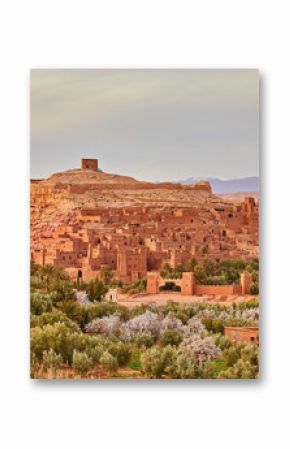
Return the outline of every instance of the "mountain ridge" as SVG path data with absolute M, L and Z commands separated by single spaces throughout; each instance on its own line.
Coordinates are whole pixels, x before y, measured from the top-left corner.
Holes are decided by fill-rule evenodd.
M 209 182 L 212 188 L 213 194 L 225 194 L 239 192 L 259 192 L 259 177 L 256 176 L 254 177 L 236 178 L 223 180 L 223 179 L 207 177 L 203 178 L 196 178 L 192 177 L 182 180 L 176 181 L 176 183 L 181 184 L 193 184 L 200 181 L 200 180 L 204 180 Z

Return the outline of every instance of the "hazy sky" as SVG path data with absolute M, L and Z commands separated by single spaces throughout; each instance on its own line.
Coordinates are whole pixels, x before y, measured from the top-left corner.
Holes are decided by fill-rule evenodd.
M 208 177 L 233 178 L 258 175 L 259 152 L 258 141 L 259 76 L 257 70 L 196 70 L 192 69 L 178 70 L 82 70 L 38 70 L 31 71 L 31 178 L 45 177 L 55 172 L 79 167 L 81 158 L 99 158 L 99 167 L 107 172 L 127 175 L 146 180 L 177 180 L 192 177 Z

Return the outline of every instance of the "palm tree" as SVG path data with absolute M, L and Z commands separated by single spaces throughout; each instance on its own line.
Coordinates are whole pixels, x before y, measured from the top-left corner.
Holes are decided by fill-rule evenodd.
M 46 291 L 47 293 L 50 281 L 56 276 L 56 271 L 55 267 L 51 264 L 48 264 L 46 265 L 41 266 L 40 271 L 40 275 L 41 279 L 45 281 Z

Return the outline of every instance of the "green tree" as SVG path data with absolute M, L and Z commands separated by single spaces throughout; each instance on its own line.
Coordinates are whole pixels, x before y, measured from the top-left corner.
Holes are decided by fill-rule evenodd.
M 161 333 L 160 342 L 161 346 L 165 347 L 169 345 L 174 346 L 179 346 L 182 340 L 182 336 L 178 331 L 174 330 L 166 330 Z
M 47 351 L 44 351 L 42 357 L 44 370 L 46 371 L 50 370 L 53 372 L 60 368 L 63 362 L 62 356 L 59 354 L 57 354 L 52 348 Z
M 205 246 L 201 248 L 201 253 L 204 255 L 208 254 L 208 246 Z
M 100 358 L 100 362 L 104 369 L 108 370 L 110 372 L 115 372 L 118 368 L 118 362 L 116 357 L 111 354 L 107 351 L 106 350 Z
M 198 263 L 195 257 L 191 257 L 193 258 L 189 259 L 188 264 L 189 271 L 194 272 L 194 270 L 196 266 Z
M 96 278 L 95 280 L 91 280 L 88 285 L 87 290 L 86 289 L 88 296 L 89 300 L 93 302 L 96 301 L 101 301 L 104 297 L 107 291 L 107 289 L 101 281 Z
M 74 370 L 75 370 L 79 373 L 83 373 L 89 370 L 93 366 L 93 362 L 91 358 L 84 352 L 80 352 L 74 349 L 73 354 L 72 366 Z
M 197 282 L 197 283 L 202 284 L 206 279 L 206 274 L 204 269 L 202 265 L 200 264 L 199 264 L 195 266 L 194 271 L 194 275 Z
M 52 264 L 42 265 L 39 271 L 40 275 L 40 278 L 44 281 L 45 285 L 46 292 L 48 292 L 49 286 L 51 282 L 56 276 L 56 272 L 55 268 Z
M 100 273 L 101 279 L 104 284 L 105 285 L 109 285 L 113 277 L 113 273 L 111 267 L 107 265 L 103 265 L 101 268 Z

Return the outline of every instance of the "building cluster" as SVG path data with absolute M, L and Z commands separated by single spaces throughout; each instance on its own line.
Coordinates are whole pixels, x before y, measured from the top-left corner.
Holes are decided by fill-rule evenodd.
M 186 264 L 190 258 L 229 259 L 258 257 L 258 206 L 251 197 L 236 205 L 229 203 L 217 208 L 212 205 L 194 205 L 190 207 L 151 207 L 147 206 L 115 207 L 79 208 L 67 214 L 65 219 L 51 224 L 40 222 L 31 229 L 31 257 L 34 262 L 40 264 L 51 264 L 64 267 L 74 279 L 79 276 L 86 280 L 96 277 L 103 266 L 110 266 L 116 277 L 127 283 L 132 283 L 146 276 L 148 271 L 159 271 L 166 262 L 175 267 L 179 264 Z

